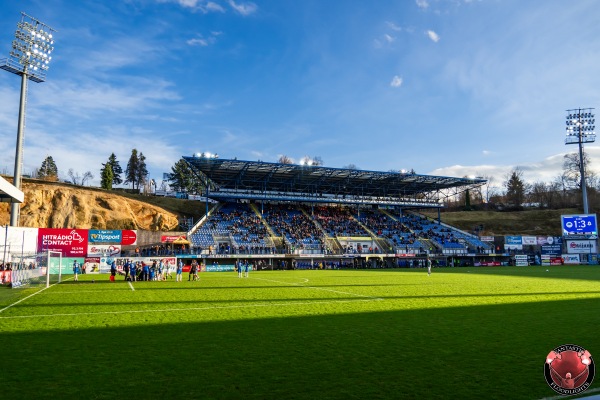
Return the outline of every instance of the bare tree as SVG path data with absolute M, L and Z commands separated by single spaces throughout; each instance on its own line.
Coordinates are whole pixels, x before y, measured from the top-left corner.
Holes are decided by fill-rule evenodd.
M 71 167 L 68 171 L 68 176 L 69 176 L 71 180 L 70 182 L 75 185 L 80 185 L 80 178 L 81 180 L 79 173 L 75 172 L 74 171 Z
M 361 169 L 359 167 L 352 163 L 348 164 L 348 165 L 341 167 L 345 169 L 357 170 Z
M 84 186 L 89 180 L 94 179 L 94 175 L 89 171 L 86 171 L 83 175 L 81 179 L 81 185 Z
M 292 159 L 286 155 L 281 155 L 278 160 L 278 163 L 283 164 L 294 164 L 294 163 L 293 159 Z

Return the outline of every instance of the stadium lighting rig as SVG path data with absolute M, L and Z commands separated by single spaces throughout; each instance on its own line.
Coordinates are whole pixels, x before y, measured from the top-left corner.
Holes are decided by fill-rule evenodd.
M 213 154 L 209 152 L 203 152 L 201 153 L 195 153 L 194 156 L 200 158 L 215 159 L 219 158 L 219 155 L 215 153 L 216 154 Z
M 596 138 L 595 129 L 595 116 L 593 112 L 594 108 L 579 108 L 577 109 L 566 110 L 567 114 L 566 119 L 566 135 L 565 144 L 578 144 L 579 149 L 580 171 L 584 214 L 589 214 L 588 205 L 583 154 L 583 143 L 590 143 L 594 142 Z
M 44 82 L 46 78 L 46 72 L 52 59 L 51 55 L 54 50 L 54 39 L 53 35 L 56 31 L 52 28 L 27 14 L 21 12 L 21 20 L 17 23 L 17 27 L 11 50 L 8 58 L 0 59 L 0 68 L 21 76 L 21 84 L 17 138 L 13 184 L 17 189 L 21 190 L 21 176 L 23 139 L 24 133 L 27 86 L 27 79 L 37 83 Z M 18 203 L 11 203 L 10 226 L 18 226 L 20 207 Z

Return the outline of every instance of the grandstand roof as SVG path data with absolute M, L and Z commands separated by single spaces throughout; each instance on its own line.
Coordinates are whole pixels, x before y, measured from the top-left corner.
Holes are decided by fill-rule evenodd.
M 24 193 L 6 180 L 2 177 L 0 177 L 0 202 L 21 203 L 24 201 Z
M 425 202 L 427 207 L 440 207 L 438 199 L 461 192 L 467 189 L 483 185 L 486 181 L 482 179 L 474 179 L 423 175 L 407 173 L 372 171 L 365 170 L 264 162 L 200 157 L 182 157 L 203 180 L 208 182 L 212 192 L 208 192 L 208 197 L 217 199 L 232 198 L 262 198 L 272 200 L 299 200 L 298 195 L 310 197 L 307 201 L 345 203 L 353 203 L 357 202 L 375 204 L 392 202 L 397 205 L 408 205 L 415 202 L 422 206 Z

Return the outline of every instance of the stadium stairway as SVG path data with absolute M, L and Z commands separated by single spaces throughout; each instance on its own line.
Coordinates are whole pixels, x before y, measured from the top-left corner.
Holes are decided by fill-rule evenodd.
M 338 254 L 342 254 L 342 247 L 337 238 L 338 237 L 332 237 L 323 227 L 314 216 L 307 212 L 304 207 L 299 206 L 300 211 L 312 221 L 318 229 L 322 232 L 324 240 L 326 247 L 330 247 L 331 251 Z
M 252 211 L 256 214 L 269 233 L 270 239 L 274 247 L 278 248 L 278 249 L 284 246 L 284 241 L 282 237 L 277 235 L 276 234 L 268 223 L 264 218 L 262 214 L 255 203 L 250 203 L 249 206 Z
M 359 220 L 353 216 L 350 217 L 360 225 L 370 236 L 374 241 L 381 252 L 382 253 L 387 253 L 392 246 L 390 246 L 390 243 L 386 240 L 377 236 L 377 235 L 364 224 Z
M 187 233 L 188 238 L 190 236 L 198 230 L 214 213 L 218 212 L 222 205 L 221 203 L 216 203 L 208 212 L 208 213 L 203 216 Z

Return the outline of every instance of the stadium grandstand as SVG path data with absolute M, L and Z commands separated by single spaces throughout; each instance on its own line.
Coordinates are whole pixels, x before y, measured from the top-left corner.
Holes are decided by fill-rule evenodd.
M 494 245 L 481 241 L 478 237 L 441 222 L 440 211 L 446 199 L 485 184 L 486 180 L 424 175 L 412 173 L 368 171 L 362 170 L 193 156 L 183 158 L 206 189 L 202 195 L 206 202 L 206 215 L 187 232 L 193 253 L 205 259 L 208 264 L 217 260 L 227 263 L 242 258 L 257 259 L 257 263 L 267 268 L 391 267 L 421 265 L 427 256 L 433 257 L 439 265 L 448 265 L 463 257 L 492 257 Z M 432 219 L 424 216 L 420 211 L 438 209 L 438 219 Z

